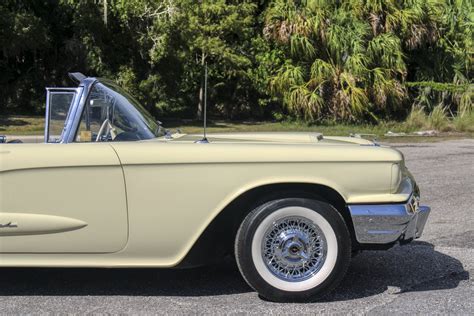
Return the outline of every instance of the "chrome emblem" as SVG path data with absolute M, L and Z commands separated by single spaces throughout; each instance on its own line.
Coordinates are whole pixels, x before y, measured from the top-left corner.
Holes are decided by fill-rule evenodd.
M 5 224 L 0 224 L 0 228 L 15 228 L 19 226 L 17 225 L 19 224 L 10 222 Z

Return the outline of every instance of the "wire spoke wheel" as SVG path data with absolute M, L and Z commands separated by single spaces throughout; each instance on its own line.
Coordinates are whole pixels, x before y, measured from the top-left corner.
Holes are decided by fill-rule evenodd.
M 275 276 L 284 281 L 297 282 L 305 280 L 311 277 L 319 271 L 323 265 L 326 257 L 327 250 L 325 237 L 321 229 L 315 224 L 307 218 L 295 216 L 278 219 L 266 232 L 262 241 L 262 255 L 266 266 Z
M 352 247 L 350 234 L 342 216 L 332 205 L 318 200 L 303 198 L 284 198 L 276 200 L 271 200 L 262 204 L 249 213 L 243 221 L 236 235 L 235 248 L 235 255 L 238 267 L 247 283 L 252 287 L 263 297 L 272 301 L 285 302 L 301 302 L 313 301 L 322 297 L 334 289 L 344 276 L 349 265 Z

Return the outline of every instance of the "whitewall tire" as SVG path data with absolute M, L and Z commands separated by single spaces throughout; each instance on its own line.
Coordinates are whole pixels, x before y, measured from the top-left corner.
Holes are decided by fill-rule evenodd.
M 351 255 L 351 239 L 344 220 L 338 211 L 329 204 L 324 202 L 301 198 L 287 198 L 268 202 L 258 207 L 246 216 L 240 227 L 236 237 L 235 250 L 237 263 L 246 282 L 265 298 L 274 301 L 312 301 L 322 297 L 334 289 L 343 277 L 348 267 Z

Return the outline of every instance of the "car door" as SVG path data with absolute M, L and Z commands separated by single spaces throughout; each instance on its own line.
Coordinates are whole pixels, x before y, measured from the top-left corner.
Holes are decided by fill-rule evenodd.
M 108 143 L 92 143 L 46 144 L 5 144 L 0 146 L 0 253 L 104 253 L 117 252 L 125 247 L 128 237 L 128 228 L 125 186 L 121 165 L 115 152 Z

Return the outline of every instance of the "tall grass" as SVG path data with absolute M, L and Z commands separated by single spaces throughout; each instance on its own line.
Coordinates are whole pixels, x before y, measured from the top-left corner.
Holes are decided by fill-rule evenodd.
M 472 108 L 472 104 L 468 102 L 467 102 L 463 104 L 462 103 L 458 111 L 457 115 L 453 120 L 453 124 L 456 130 L 466 132 L 474 132 L 474 112 Z
M 456 114 L 452 116 L 448 114 L 447 108 L 442 104 L 437 104 L 429 114 L 426 114 L 424 107 L 417 105 L 413 106 L 412 110 L 403 124 L 405 131 L 410 132 L 417 130 L 421 130 L 425 129 L 434 130 L 441 132 L 451 131 L 462 132 L 474 132 L 474 112 L 471 105 L 460 107 Z
M 418 105 L 414 105 L 409 115 L 404 123 L 404 127 L 405 127 L 407 131 L 412 131 L 425 128 L 426 124 L 428 120 L 427 116 L 425 112 L 424 107 Z
M 439 131 L 445 131 L 449 130 L 449 126 L 450 124 L 448 116 L 446 112 L 446 107 L 441 103 L 439 104 L 433 108 L 432 112 L 429 114 L 428 119 L 428 126 L 432 129 Z

